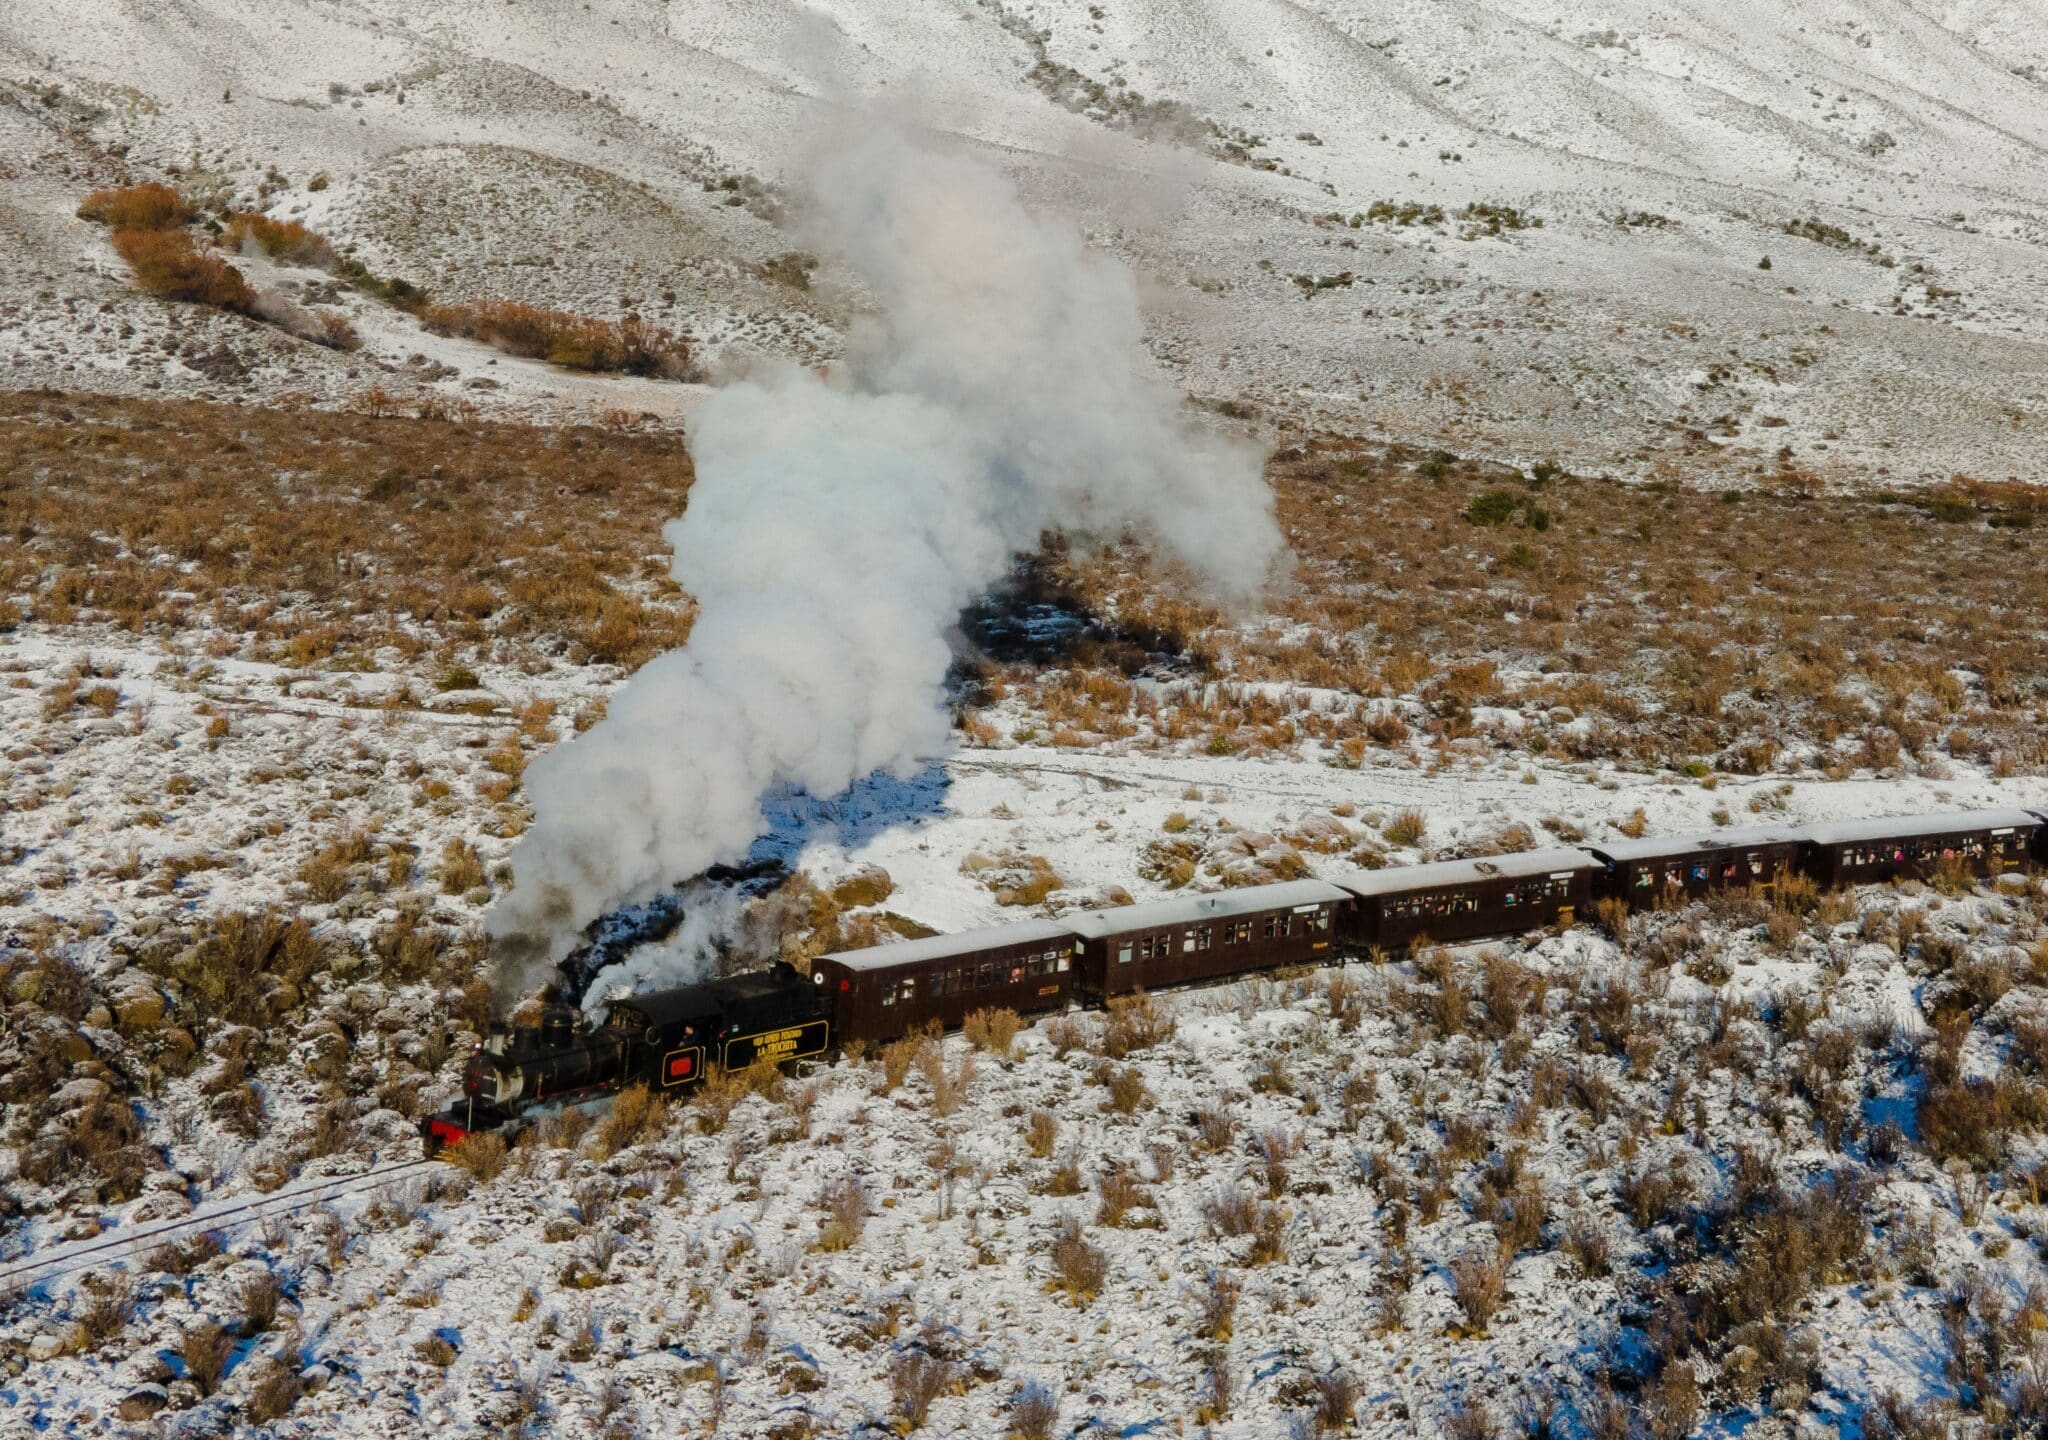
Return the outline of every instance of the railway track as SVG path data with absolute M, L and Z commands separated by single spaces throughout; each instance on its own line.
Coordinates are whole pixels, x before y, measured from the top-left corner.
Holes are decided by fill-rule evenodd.
M 0 1265 L 0 1297 L 16 1295 L 30 1288 L 85 1270 L 139 1257 L 161 1245 L 199 1234 L 228 1231 L 359 1193 L 376 1190 L 446 1168 L 444 1162 L 420 1158 L 378 1167 L 358 1174 L 305 1181 L 267 1193 L 234 1197 L 209 1203 L 184 1216 L 109 1230 L 95 1237 L 53 1245 Z

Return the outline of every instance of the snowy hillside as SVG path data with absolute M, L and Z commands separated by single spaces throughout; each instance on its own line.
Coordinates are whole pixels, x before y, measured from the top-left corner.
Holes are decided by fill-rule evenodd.
M 71 217 L 84 191 L 116 179 L 155 178 L 304 220 L 370 264 L 443 296 L 511 298 L 607 315 L 635 309 L 692 334 L 706 355 L 830 357 L 859 302 L 827 266 L 806 289 L 769 262 L 800 248 L 784 183 L 818 139 L 889 116 L 998 157 L 1038 203 L 1070 209 L 1148 275 L 1153 348 L 1194 395 L 1248 401 L 1267 415 L 1522 461 L 1548 455 L 1584 469 L 1730 479 L 1787 462 L 1836 480 L 2032 476 L 2042 422 L 2048 226 L 2048 29 L 2027 5 L 1526 3 L 997 3 L 661 4 L 630 0 L 442 4 L 17 0 L 0 13 L 0 232 L 18 257 L 0 284 L 0 373 L 10 384 L 341 398 L 378 382 L 528 409 L 687 409 L 685 388 L 589 382 L 431 342 L 410 319 L 349 298 L 366 349 L 343 357 L 222 317 L 179 318 L 130 293 L 101 233 Z

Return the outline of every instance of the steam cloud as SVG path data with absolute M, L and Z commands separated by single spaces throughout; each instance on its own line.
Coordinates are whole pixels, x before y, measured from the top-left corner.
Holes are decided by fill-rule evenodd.
M 665 527 L 675 577 L 700 606 L 688 645 L 651 661 L 612 697 L 604 721 L 537 760 L 525 774 L 537 821 L 511 852 L 516 884 L 487 915 L 501 1003 L 532 989 L 593 917 L 744 853 L 764 828 L 760 799 L 776 783 L 831 795 L 878 768 L 905 774 L 946 745 L 947 628 L 1049 530 L 1110 535 L 1136 531 L 1192 569 L 1217 599 L 1244 602 L 1263 588 L 1283 549 L 1256 447 L 1188 426 L 1146 360 L 1133 281 L 1122 265 L 1089 250 L 1071 223 L 1027 212 L 1004 178 L 974 163 L 882 135 L 834 156 L 812 182 L 813 244 L 842 256 L 880 303 L 835 383 L 794 368 L 722 388 L 697 414 L 690 446 L 697 474 L 684 516 Z

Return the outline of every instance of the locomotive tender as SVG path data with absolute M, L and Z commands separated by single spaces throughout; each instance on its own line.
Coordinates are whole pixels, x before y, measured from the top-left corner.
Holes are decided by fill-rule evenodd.
M 712 1070 L 820 1057 L 847 1044 L 886 1042 L 932 1024 L 952 1029 L 977 1010 L 1007 1008 L 1027 1017 L 1144 990 L 1170 989 L 1377 951 L 1402 952 L 1421 939 L 1454 944 L 1570 925 L 1597 900 L 1617 899 L 1632 910 L 1685 902 L 1722 889 L 1771 888 L 1795 872 L 1829 888 L 1933 875 L 1945 861 L 1980 877 L 2048 860 L 2048 810 L 1997 809 L 1804 826 L 1760 826 L 1667 838 L 1645 838 L 1365 871 L 1091 911 L 824 955 L 804 975 L 789 965 L 614 1000 L 600 1026 L 567 1004 L 545 1006 L 538 1025 L 494 1028 L 465 1068 L 464 1100 L 422 1123 L 430 1152 L 480 1130 L 506 1130 L 543 1105 L 597 1098 L 634 1083 L 679 1094 Z

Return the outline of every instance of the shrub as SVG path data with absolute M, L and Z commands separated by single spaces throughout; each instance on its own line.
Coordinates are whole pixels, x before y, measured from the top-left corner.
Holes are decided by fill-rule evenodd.
M 273 1357 L 266 1357 L 242 1405 L 241 1412 L 246 1419 L 259 1426 L 267 1425 L 288 1415 L 305 1392 L 300 1369 L 290 1363 Z
M 1237 1379 L 1231 1366 L 1227 1347 L 1211 1346 L 1203 1355 L 1204 1380 L 1201 1399 L 1196 1410 L 1196 1418 L 1204 1427 L 1229 1416 L 1237 1391 Z
M 1559 1242 L 1559 1248 L 1572 1258 L 1582 1275 L 1589 1279 L 1607 1275 L 1611 1268 L 1612 1245 L 1607 1235 L 1595 1220 L 1584 1216 L 1575 1216 L 1566 1226 Z
M 474 845 L 458 837 L 448 839 L 436 876 L 443 894 L 462 895 L 485 884 L 485 873 L 481 858 Z
M 1021 1019 L 1015 1011 L 1005 1008 L 978 1010 L 968 1015 L 963 1023 L 963 1034 L 970 1043 L 1003 1059 L 1011 1058 L 1014 1039 L 1022 1027 Z
M 753 1091 L 746 1071 L 709 1065 L 693 1096 L 693 1108 L 704 1133 L 715 1134 L 722 1131 L 740 1102 Z
M 827 1218 L 821 1227 L 819 1248 L 828 1251 L 843 1251 L 857 1244 L 864 1230 L 867 1198 L 865 1184 L 858 1175 L 850 1175 L 827 1185 L 821 1195 L 820 1203 L 827 1212 Z
M 135 1314 L 137 1303 L 135 1284 L 131 1276 L 116 1274 L 106 1280 L 103 1287 L 89 1292 L 86 1301 L 73 1315 L 82 1332 L 86 1349 L 94 1350 L 122 1336 Z
M 189 948 L 166 959 L 146 959 L 145 966 L 180 983 L 182 1002 L 204 1019 L 266 1027 L 296 1006 L 312 973 L 325 957 L 325 949 L 303 917 L 288 918 L 279 910 L 221 913 L 206 920 Z
M 1212 1154 L 1220 1154 L 1231 1146 L 1236 1136 L 1237 1120 L 1222 1103 L 1200 1106 L 1195 1113 L 1195 1125 L 1198 1142 Z
M 1960 1160 L 1989 1168 L 2000 1163 L 2006 1151 L 2006 1135 L 2017 1119 L 2013 1098 L 2014 1087 L 1995 1077 L 1943 1080 L 1931 1082 L 1918 1105 L 1918 1120 L 1921 1138 L 1929 1154 L 1940 1160 Z
M 1318 1431 L 1332 1432 L 1346 1430 L 1354 1423 L 1359 1396 L 1359 1382 L 1348 1372 L 1336 1366 L 1315 1376 L 1317 1403 L 1314 1419 Z
M 255 212 L 238 212 L 230 217 L 221 241 L 228 248 L 241 250 L 253 245 L 271 257 L 285 263 L 326 269 L 334 266 L 337 256 L 328 241 L 299 222 L 275 220 Z
M 1196 1317 L 1195 1334 L 1200 1338 L 1220 1343 L 1230 1340 L 1234 1330 L 1234 1318 L 1242 1293 L 1242 1282 L 1227 1270 L 1211 1269 L 1207 1274 Z
M 1109 1092 L 1108 1107 L 1117 1114 L 1133 1114 L 1144 1104 L 1149 1095 L 1142 1074 L 1136 1066 L 1105 1064 L 1097 1077 Z
M 1618 944 L 1626 941 L 1629 917 L 1629 912 L 1626 902 L 1619 897 L 1607 896 L 1596 899 L 1593 909 L 1594 920 L 1599 929 Z
M 910 1350 L 897 1356 L 890 1365 L 890 1382 L 892 1401 L 899 1417 L 910 1430 L 923 1427 L 932 1404 L 953 1388 L 958 1377 L 953 1364 L 921 1350 Z
M 1058 1419 L 1059 1405 L 1058 1397 L 1047 1387 L 1036 1382 L 1026 1382 L 1010 1400 L 1007 1411 L 1007 1440 L 1049 1440 Z
M 616 1095 L 609 1110 L 596 1128 L 595 1143 L 598 1159 L 608 1159 L 622 1150 L 659 1138 L 667 1128 L 668 1116 L 665 1098 L 641 1083 L 626 1088 Z
M 1086 1240 L 1079 1221 L 1069 1214 L 1061 1219 L 1048 1251 L 1054 1278 L 1054 1287 L 1084 1306 L 1100 1294 L 1106 1282 L 1107 1258 L 1104 1251 Z
M 161 299 L 203 304 L 244 314 L 253 312 L 254 295 L 238 271 L 216 254 L 201 251 L 185 232 L 173 229 L 159 230 L 129 229 L 116 231 L 112 242 L 143 289 Z
M 1114 1228 L 1121 1225 L 1129 1211 L 1146 1204 L 1148 1196 L 1134 1171 L 1125 1166 L 1114 1165 L 1105 1169 L 1097 1178 L 1099 1201 L 1096 1224 Z
M 474 1131 L 448 1147 L 441 1156 L 453 1166 L 460 1166 L 481 1184 L 488 1184 L 506 1172 L 506 1137 L 487 1131 Z
M 1453 1297 L 1466 1318 L 1469 1329 L 1476 1334 L 1484 1334 L 1505 1298 L 1508 1261 L 1498 1250 L 1474 1253 L 1453 1261 L 1448 1267 Z
M 1121 1059 L 1171 1038 L 1177 1028 L 1173 1017 L 1161 1009 L 1149 994 L 1138 992 L 1128 996 L 1112 998 L 1106 1005 L 1107 1015 L 1101 1038 L 1101 1053 L 1113 1059 Z
M 932 1047 L 929 1038 L 919 1033 L 882 1045 L 879 1055 L 883 1082 L 883 1093 L 890 1093 L 902 1085 L 912 1067 L 920 1063 L 922 1056 Z
M 107 225 L 116 230 L 163 230 L 186 224 L 193 218 L 193 210 L 177 190 L 161 183 L 149 182 L 125 187 L 99 190 L 89 195 L 76 212 L 79 217 Z
M 275 1271 L 266 1269 L 244 1281 L 238 1294 L 242 1311 L 241 1332 L 245 1337 L 263 1333 L 274 1324 L 283 1294 L 283 1285 Z
M 1399 812 L 1386 823 L 1382 833 L 1388 843 L 1399 848 L 1413 848 L 1419 846 L 1427 834 L 1427 818 L 1420 810 L 1408 809 Z
M 694 372 L 688 340 L 630 314 L 615 323 L 511 301 L 490 300 L 458 305 L 429 305 L 422 313 L 423 324 L 434 333 L 474 339 L 505 352 L 579 370 L 684 379 Z
M 1044 1158 L 1051 1154 L 1057 1141 L 1059 1127 L 1055 1113 L 1049 1109 L 1040 1108 L 1032 1110 L 1026 1121 L 1025 1136 L 1027 1149 L 1033 1157 Z
M 959 1109 L 977 1073 L 972 1052 L 963 1053 L 955 1066 L 949 1070 L 939 1047 L 932 1045 L 926 1047 L 919 1057 L 919 1069 L 931 1089 L 933 1113 L 942 1116 L 952 1115 Z
M 1475 525 L 1489 527 L 1504 525 L 1512 521 L 1522 506 L 1522 498 L 1512 491 L 1496 489 L 1482 492 L 1469 503 L 1464 512 L 1464 519 Z
M 218 1388 L 234 1346 L 234 1340 L 216 1323 L 205 1321 L 184 1330 L 176 1351 L 187 1375 L 204 1395 L 212 1396 Z

